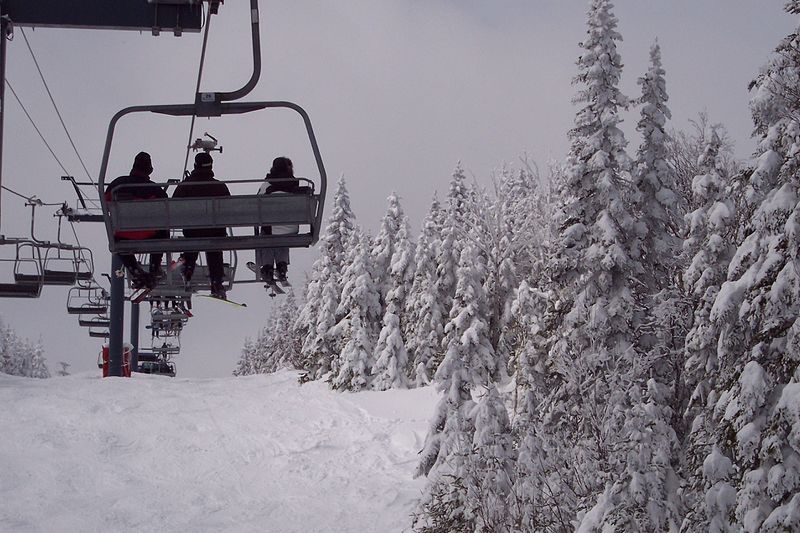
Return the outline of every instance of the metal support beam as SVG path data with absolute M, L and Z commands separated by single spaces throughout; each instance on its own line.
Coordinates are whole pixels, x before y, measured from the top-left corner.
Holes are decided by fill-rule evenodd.
M 123 268 L 123 264 L 118 254 L 112 254 L 112 258 L 110 282 L 110 296 L 111 302 L 110 314 L 109 359 L 109 376 L 122 377 L 123 373 L 123 345 L 124 323 L 124 277 L 117 276 L 117 272 Z
M 202 25 L 202 6 L 198 3 L 179 5 L 168 5 L 148 2 L 147 0 L 3 0 L 5 10 L 14 24 L 21 26 L 149 31 L 156 35 L 161 31 L 172 31 L 176 36 L 184 32 L 199 32 Z
M 10 28 L 9 20 L 5 15 L 5 6 L 4 1 L 0 0 L 0 185 L 2 185 L 2 167 L 3 129 L 5 110 L 5 90 L 6 54 L 7 42 L 6 35 Z M 0 228 L 2 227 L 0 216 Z
M 130 367 L 132 371 L 136 371 L 138 367 L 139 329 L 140 313 L 140 304 L 131 302 L 130 334 L 130 343 L 132 347 L 130 357 Z

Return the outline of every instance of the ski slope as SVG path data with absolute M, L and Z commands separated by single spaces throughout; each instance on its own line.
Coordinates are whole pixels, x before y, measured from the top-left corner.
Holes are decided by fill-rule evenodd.
M 135 375 L 132 379 L 99 377 L 87 374 L 39 380 L 0 375 L 0 531 L 86 532 L 133 531 L 391 532 L 408 530 L 411 514 L 425 482 L 411 478 L 437 395 L 431 387 L 405 391 L 335 393 L 320 382 L 298 385 L 294 371 L 276 374 L 201 380 Z

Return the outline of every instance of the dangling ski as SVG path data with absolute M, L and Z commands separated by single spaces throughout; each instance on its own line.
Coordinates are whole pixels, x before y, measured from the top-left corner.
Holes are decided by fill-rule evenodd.
M 133 303 L 139 303 L 146 299 L 147 295 L 151 292 L 152 289 L 147 287 L 143 287 L 135 290 L 129 295 L 129 300 Z
M 247 306 L 247 304 L 234 301 L 224 298 L 220 298 L 215 296 L 207 295 L 196 295 L 202 298 L 213 300 L 226 303 L 233 306 L 242 308 Z

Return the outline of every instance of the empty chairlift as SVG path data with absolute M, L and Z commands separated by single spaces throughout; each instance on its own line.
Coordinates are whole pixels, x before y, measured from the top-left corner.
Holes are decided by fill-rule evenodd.
M 100 286 L 93 285 L 86 287 L 76 286 L 71 288 L 68 293 L 67 302 L 67 312 L 70 314 L 85 315 L 107 315 L 109 304 L 109 297 L 107 292 Z
M 40 296 L 43 282 L 42 263 L 40 251 L 37 245 L 31 241 L 18 239 L 8 239 L 0 237 L 2 248 L 14 247 L 14 254 L 13 258 L 0 257 L 0 264 L 8 265 L 13 272 L 13 282 L 0 282 L 0 297 L 21 298 L 35 298 Z

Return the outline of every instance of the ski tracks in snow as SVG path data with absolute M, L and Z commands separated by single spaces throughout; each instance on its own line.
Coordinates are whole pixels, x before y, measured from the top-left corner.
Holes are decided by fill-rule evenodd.
M 425 481 L 411 478 L 436 398 L 433 389 L 338 394 L 317 381 L 299 387 L 294 371 L 271 375 L 202 380 L 172 379 L 138 375 L 131 379 L 102 379 L 85 375 L 39 380 L 0 376 L 0 516 L 0 530 L 51 531 L 162 531 L 385 532 L 405 531 Z

